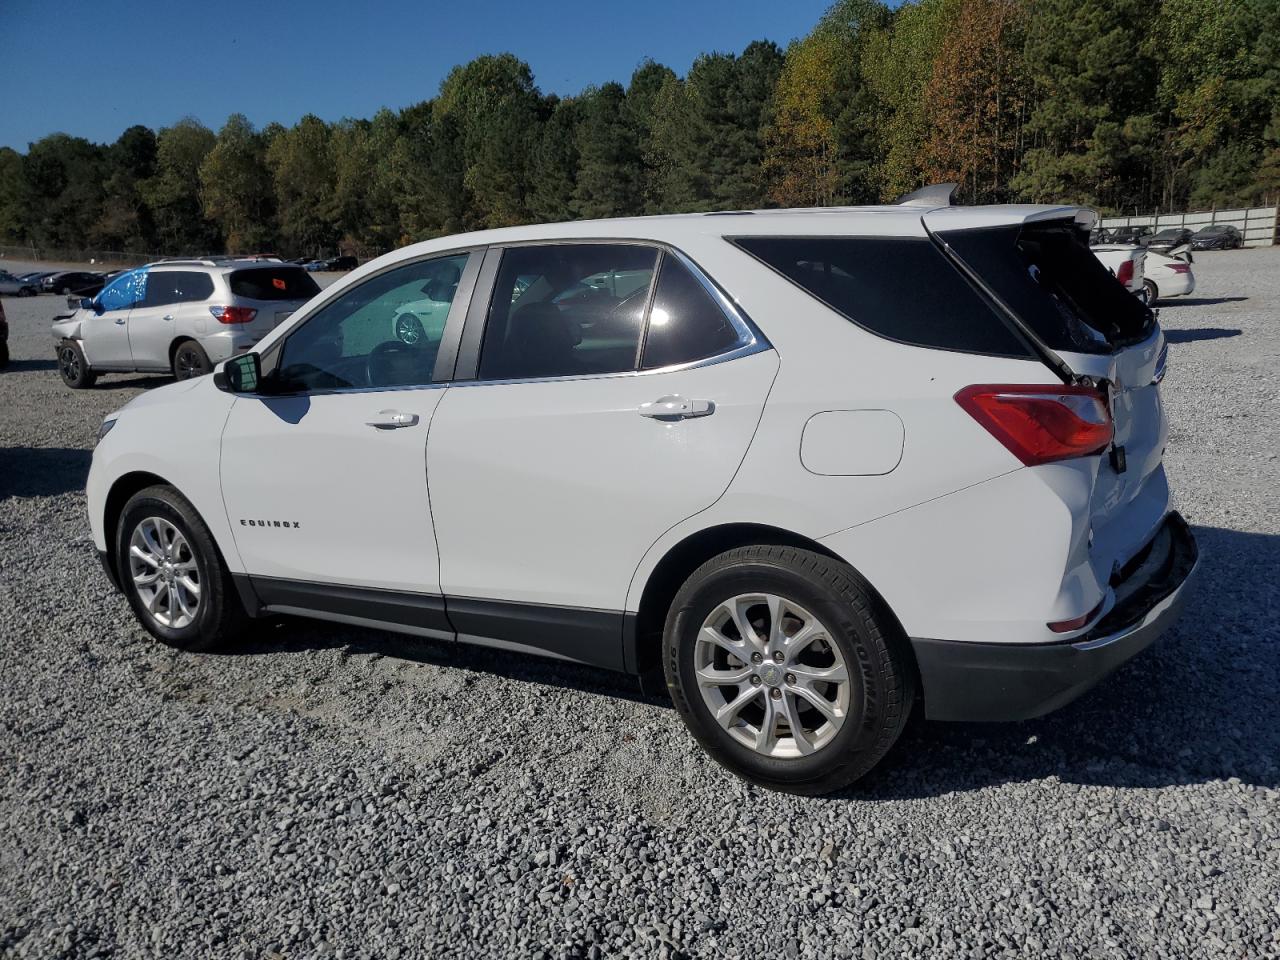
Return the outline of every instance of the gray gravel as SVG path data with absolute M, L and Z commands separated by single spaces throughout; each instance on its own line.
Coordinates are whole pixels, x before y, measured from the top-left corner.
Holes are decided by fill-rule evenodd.
M 1280 248 L 1199 256 L 1197 295 L 1162 310 L 1174 339 L 1165 394 L 1174 428 L 1167 457 L 1182 509 L 1201 539 L 1205 575 L 1179 629 L 1082 700 L 1049 718 L 1017 725 L 914 725 L 878 774 L 841 797 L 816 800 L 779 796 L 744 785 L 704 759 L 668 704 L 639 698 L 627 680 L 556 663 L 301 621 L 279 624 L 234 654 L 180 656 L 150 641 L 96 566 L 81 490 L 99 417 L 162 379 L 109 376 L 95 391 L 72 393 L 57 380 L 46 328 L 56 301 L 6 299 L 15 362 L 0 383 L 0 957 L 442 957 L 1250 957 L 1280 957 L 1280 474 L 1276 368 L 1280 361 Z

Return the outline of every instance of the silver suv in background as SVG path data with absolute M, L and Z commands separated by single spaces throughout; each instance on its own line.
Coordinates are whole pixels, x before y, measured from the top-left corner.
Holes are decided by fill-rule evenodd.
M 320 290 L 311 275 L 296 265 L 255 260 L 205 259 L 157 262 L 119 274 L 93 298 L 67 301 L 75 312 L 55 319 L 52 327 L 60 375 L 70 388 L 91 387 L 99 374 L 109 372 L 170 372 L 180 380 L 209 373 L 217 363 L 252 349 L 268 333 Z

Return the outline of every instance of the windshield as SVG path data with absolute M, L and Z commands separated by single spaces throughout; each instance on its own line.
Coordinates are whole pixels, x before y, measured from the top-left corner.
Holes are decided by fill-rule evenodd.
M 1162 230 L 1154 235 L 1153 239 L 1173 239 L 1179 236 L 1183 233 L 1183 230 L 1178 228 L 1172 228 L 1170 229 Z

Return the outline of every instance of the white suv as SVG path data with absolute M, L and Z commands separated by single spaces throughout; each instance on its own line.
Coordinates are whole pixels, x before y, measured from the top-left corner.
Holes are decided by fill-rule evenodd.
M 237 638 L 249 617 L 281 612 L 541 654 L 664 680 L 689 729 L 718 760 L 749 779 L 794 792 L 823 793 L 865 774 L 894 743 L 917 699 L 928 718 L 984 720 L 1032 717 L 1067 703 L 1150 642 L 1174 620 L 1196 561 L 1195 542 L 1171 504 L 1161 456 L 1168 436 L 1157 386 L 1164 370 L 1164 338 L 1151 313 L 1108 275 L 1086 246 L 1093 215 L 1073 207 L 895 207 L 678 216 L 520 227 L 432 240 L 383 256 L 337 283 L 213 376 L 151 391 L 105 419 L 87 485 L 93 540 L 143 625 L 163 642 L 194 650 Z
M 101 372 L 171 372 L 178 381 L 209 373 L 218 362 L 250 350 L 277 325 L 320 290 L 313 278 L 298 266 L 268 260 L 204 259 L 184 261 L 164 261 L 123 272 L 112 279 L 95 297 L 70 301 L 76 308 L 73 314 L 55 319 L 52 328 L 60 374 L 67 385 L 78 389 L 92 386 Z

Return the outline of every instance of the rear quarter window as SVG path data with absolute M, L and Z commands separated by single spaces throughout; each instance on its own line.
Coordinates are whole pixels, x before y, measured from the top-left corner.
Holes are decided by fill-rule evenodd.
M 1017 358 L 1031 358 L 1035 355 L 928 238 L 866 237 L 745 237 L 731 241 L 858 326 L 887 339 L 921 347 Z
M 306 300 L 318 293 L 320 289 L 312 277 L 300 267 L 283 266 L 257 268 L 233 271 L 229 275 L 228 283 L 233 296 L 246 299 L 264 301 L 285 301 Z

